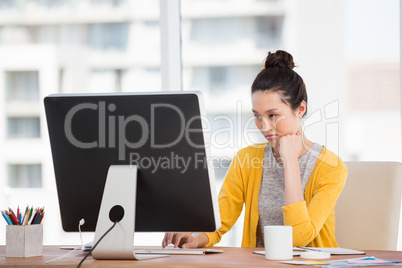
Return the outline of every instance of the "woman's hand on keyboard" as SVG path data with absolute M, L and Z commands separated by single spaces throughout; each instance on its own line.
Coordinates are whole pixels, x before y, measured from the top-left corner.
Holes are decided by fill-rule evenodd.
M 170 244 L 173 244 L 175 249 L 176 248 L 178 247 L 183 248 L 194 248 L 203 247 L 208 241 L 208 237 L 204 234 L 192 233 L 194 234 L 186 233 L 165 233 L 164 239 L 163 239 L 162 243 L 162 247 L 164 248 Z

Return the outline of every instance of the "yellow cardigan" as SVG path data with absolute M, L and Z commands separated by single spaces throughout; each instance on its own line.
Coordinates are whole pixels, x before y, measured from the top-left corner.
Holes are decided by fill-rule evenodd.
M 335 204 L 344 186 L 347 176 L 347 168 L 339 157 L 324 147 L 319 157 L 305 188 L 305 201 L 298 202 L 287 206 L 282 206 L 284 221 L 284 225 L 293 226 L 293 246 L 338 247 L 335 237 Z M 206 233 L 209 241 L 205 246 L 212 246 L 220 241 L 223 234 L 230 230 L 237 220 L 245 203 L 245 211 L 242 247 L 256 247 L 256 231 L 259 218 L 258 205 L 258 197 L 262 175 L 264 150 L 268 143 L 262 143 L 245 148 L 239 151 L 230 166 L 218 197 L 221 221 L 221 228 L 213 233 Z

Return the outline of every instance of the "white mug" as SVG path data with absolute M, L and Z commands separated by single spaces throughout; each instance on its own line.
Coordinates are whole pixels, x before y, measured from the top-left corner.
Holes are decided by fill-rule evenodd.
M 264 233 L 265 255 L 265 259 L 274 260 L 287 260 L 293 258 L 293 243 L 292 230 L 292 226 L 282 226 L 276 225 L 278 226 L 264 226 Z

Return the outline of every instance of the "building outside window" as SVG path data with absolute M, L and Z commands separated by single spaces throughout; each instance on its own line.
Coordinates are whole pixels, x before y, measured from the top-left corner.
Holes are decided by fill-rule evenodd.
M 213 66 L 208 68 L 209 76 L 209 87 L 211 91 L 219 90 L 223 90 L 226 88 L 227 84 L 227 79 L 228 73 L 227 75 L 228 70 L 227 67 L 223 66 L 216 66 L 218 67 Z
M 32 26 L 27 28 L 31 36 L 33 42 L 41 44 L 42 43 L 52 43 L 66 46 L 71 45 L 85 45 L 87 42 L 87 25 L 68 25 L 46 25 Z
M 275 48 L 276 47 L 280 47 L 283 29 L 282 30 L 283 24 L 283 17 L 275 16 L 266 17 L 268 16 L 263 16 L 261 17 L 256 17 L 255 20 L 256 38 L 255 36 L 256 44 L 257 48 L 263 49 L 269 47 Z
M 16 4 L 16 1 L 10 0 L 3 0 L 5 1 L 0 1 L 0 9 L 10 9 L 15 8 Z
M 41 164 L 8 164 L 7 168 L 8 170 L 8 183 L 9 187 L 14 188 L 42 188 L 42 175 Z
M 8 117 L 7 120 L 7 137 L 10 138 L 40 138 L 40 118 L 38 117 Z
M 6 89 L 7 95 L 6 99 L 9 101 L 39 101 L 39 75 L 38 71 L 7 71 L 5 73 Z
M 238 150 L 257 140 L 258 132 L 247 143 L 242 136 L 249 124 L 251 116 L 250 85 L 263 65 L 263 60 L 268 52 L 283 49 L 292 53 L 297 65 L 295 69 L 305 80 L 309 96 L 309 113 L 322 112 L 322 121 L 311 122 L 312 118 L 306 118 L 306 134 L 313 140 L 326 146 L 325 132 L 330 123 L 339 124 L 337 152 L 343 160 L 401 161 L 401 151 L 399 59 L 399 1 L 363 0 L 348 1 L 248 0 L 182 0 L 181 5 L 183 90 L 199 90 L 204 93 L 206 110 L 215 134 L 216 149 L 212 147 L 218 187 L 225 176 L 228 164 Z M 0 61 L 1 72 L 0 99 L 4 100 L 4 109 L 0 109 L 0 122 L 4 130 L 0 145 L 8 149 L 0 153 L 0 168 L 4 173 L 0 178 L 0 184 L 16 188 L 8 193 L 0 193 L 0 204 L 20 199 L 18 185 L 42 185 L 41 193 L 55 192 L 54 179 L 50 151 L 44 151 L 49 142 L 45 129 L 42 96 L 53 93 L 72 93 L 157 91 L 161 89 L 160 56 L 159 0 L 57 0 L 2 0 L 0 4 L 0 51 L 5 55 L 12 53 L 22 60 L 20 66 L 10 61 Z M 42 59 L 47 62 L 34 71 L 28 66 L 38 66 L 38 60 L 27 61 L 31 51 L 48 45 L 55 50 L 50 54 L 46 47 Z M 75 237 L 67 238 L 53 230 L 48 230 L 46 243 L 62 242 L 76 244 Z M 339 105 L 336 116 L 326 121 L 325 108 L 336 101 Z M 230 238 L 229 232 L 220 245 L 239 246 L 241 238 Z M 49 197 L 45 205 L 57 213 L 57 202 Z M 30 148 L 23 157 L 18 153 L 20 148 Z M 28 184 L 28 177 L 36 178 L 34 184 Z M 147 233 L 142 242 L 151 243 Z M 231 127 L 234 131 L 221 131 Z M 238 234 L 243 229 L 237 226 Z
M 129 23 L 102 23 L 100 24 L 94 24 L 90 25 L 89 30 L 89 42 L 91 47 L 96 50 L 102 50 L 104 51 L 109 50 L 113 50 L 117 51 L 122 52 L 126 51 L 128 43 L 128 39 Z

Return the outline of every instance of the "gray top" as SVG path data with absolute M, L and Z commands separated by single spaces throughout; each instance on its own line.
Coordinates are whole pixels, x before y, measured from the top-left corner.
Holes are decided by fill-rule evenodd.
M 264 247 L 264 237 L 263 232 L 264 226 L 271 225 L 283 225 L 283 217 L 282 206 L 284 206 L 285 200 L 285 193 L 284 170 L 283 164 L 278 163 L 275 158 L 272 151 L 272 147 L 268 144 L 265 149 L 264 154 L 262 179 L 259 191 L 258 202 L 259 219 L 257 229 L 257 238 L 256 247 Z M 300 172 L 303 195 L 305 190 L 306 185 L 316 164 L 317 159 L 323 148 L 319 143 L 314 143 L 307 153 L 298 159 L 299 163 Z

